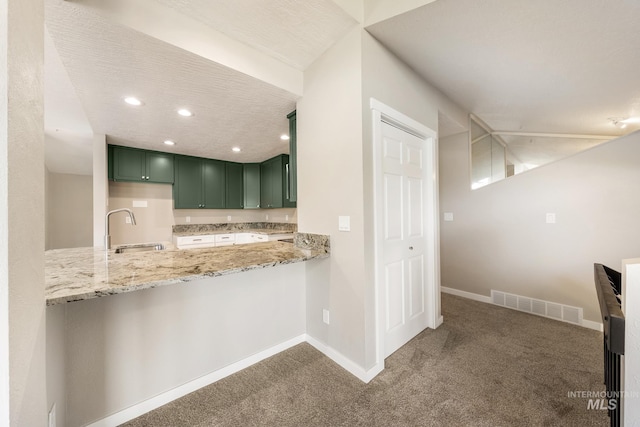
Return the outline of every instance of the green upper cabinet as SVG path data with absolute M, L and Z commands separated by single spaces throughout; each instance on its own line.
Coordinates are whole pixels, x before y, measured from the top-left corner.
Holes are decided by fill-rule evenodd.
M 175 158 L 175 183 L 173 188 L 175 209 L 219 209 L 225 207 L 226 177 L 225 162 L 214 160 L 185 156 L 177 156 Z
M 174 154 L 157 152 L 117 146 L 109 146 L 109 177 L 116 181 L 125 181 L 173 184 L 174 180 Z
M 244 180 L 243 175 L 243 164 L 239 163 L 227 162 L 225 163 L 226 181 L 226 200 L 225 207 L 228 209 L 242 209 L 244 206 L 243 183 Z
M 289 156 L 283 154 L 263 162 L 260 167 L 260 186 L 261 192 L 260 197 L 260 201 L 261 208 L 272 208 L 295 207 L 297 203 L 290 201 L 290 177 Z
M 287 115 L 289 121 L 289 152 L 289 174 L 290 178 L 289 187 L 289 202 L 294 204 L 297 200 L 297 133 L 296 110 Z
M 260 170 L 262 166 L 258 163 L 247 163 L 243 165 L 243 185 L 244 209 L 257 209 L 261 207 L 261 175 Z
M 172 154 L 148 151 L 146 154 L 146 181 L 150 182 L 165 183 L 174 183 L 174 155 Z

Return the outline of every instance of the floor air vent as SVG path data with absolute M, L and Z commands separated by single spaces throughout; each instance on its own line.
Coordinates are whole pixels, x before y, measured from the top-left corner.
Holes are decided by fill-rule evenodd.
M 578 325 L 582 325 L 583 309 L 581 308 L 555 303 L 507 293 L 499 291 L 491 290 L 491 299 L 493 304 L 525 312 L 571 323 Z

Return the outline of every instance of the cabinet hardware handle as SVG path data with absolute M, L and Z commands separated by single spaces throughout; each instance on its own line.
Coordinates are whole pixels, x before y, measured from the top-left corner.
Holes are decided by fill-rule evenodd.
M 413 250 L 414 249 L 412 245 L 411 247 L 410 245 L 409 250 Z

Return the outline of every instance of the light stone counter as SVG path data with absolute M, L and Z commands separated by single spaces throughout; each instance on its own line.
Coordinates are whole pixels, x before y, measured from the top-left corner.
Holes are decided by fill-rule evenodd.
M 202 235 L 223 234 L 227 234 L 248 233 L 257 234 L 272 235 L 289 234 L 293 235 L 293 231 L 282 229 L 253 229 L 233 230 L 222 229 L 218 230 L 191 231 L 174 232 L 173 235 L 176 236 L 189 236 Z
M 209 248 L 178 250 L 171 247 L 165 250 L 133 253 L 115 254 L 114 250 L 106 251 L 95 248 L 80 248 L 51 250 L 45 252 L 45 268 L 46 298 L 47 305 L 52 305 L 169 285 L 179 284 L 205 278 L 237 273 L 254 269 L 258 269 L 328 257 L 330 252 L 328 236 L 300 233 L 295 233 L 294 244 L 278 241 Z

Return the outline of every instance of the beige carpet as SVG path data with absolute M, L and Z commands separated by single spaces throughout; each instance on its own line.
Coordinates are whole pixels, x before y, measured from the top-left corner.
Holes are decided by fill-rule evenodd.
M 442 294 L 442 306 L 445 323 L 436 330 L 426 330 L 387 359 L 385 370 L 368 384 L 364 384 L 307 344 L 297 346 L 125 424 L 130 427 L 151 426 L 395 426 L 606 426 L 609 422 L 606 411 L 587 409 L 587 398 L 568 397 L 569 391 L 602 391 L 601 333 L 564 323 L 449 295 Z

